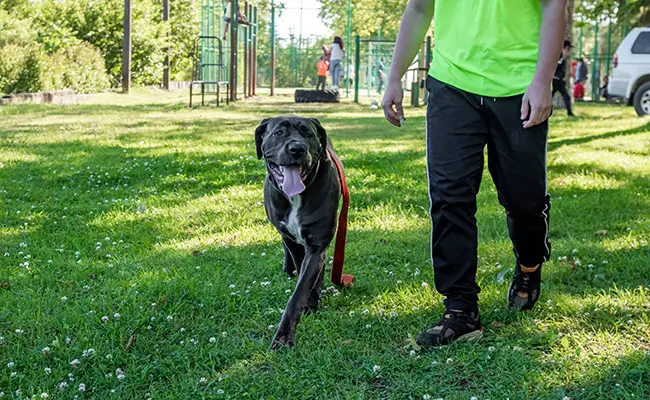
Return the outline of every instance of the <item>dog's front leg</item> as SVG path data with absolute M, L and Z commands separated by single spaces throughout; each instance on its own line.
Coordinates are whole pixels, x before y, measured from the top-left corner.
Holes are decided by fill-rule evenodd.
M 321 271 L 325 265 L 325 251 L 314 251 L 308 250 L 301 266 L 296 287 L 286 306 L 279 325 L 272 342 L 271 349 L 275 350 L 283 346 L 292 346 L 294 342 L 296 327 L 300 320 L 301 315 L 307 304 L 307 301 Z

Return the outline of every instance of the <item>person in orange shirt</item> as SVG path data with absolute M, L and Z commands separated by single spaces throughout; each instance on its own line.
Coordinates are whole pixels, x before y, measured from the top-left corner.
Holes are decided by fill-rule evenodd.
M 317 64 L 318 75 L 318 79 L 316 89 L 318 91 L 322 84 L 322 89 L 320 90 L 325 90 L 326 79 L 327 73 L 329 66 L 327 62 L 323 56 L 321 56 L 320 60 Z

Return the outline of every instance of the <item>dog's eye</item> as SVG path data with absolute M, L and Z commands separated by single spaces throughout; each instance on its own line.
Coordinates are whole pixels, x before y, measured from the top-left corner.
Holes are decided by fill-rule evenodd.
M 301 126 L 300 128 L 300 132 L 302 136 L 307 137 L 313 137 L 314 135 L 313 131 L 307 127 L 305 126 Z
M 279 135 L 283 135 L 284 132 L 281 130 L 277 130 L 273 132 L 272 135 L 279 136 Z

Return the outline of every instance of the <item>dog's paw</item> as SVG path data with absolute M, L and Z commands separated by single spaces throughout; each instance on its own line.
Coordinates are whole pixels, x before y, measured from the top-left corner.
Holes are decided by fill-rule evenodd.
M 286 339 L 280 338 L 281 339 L 276 339 L 272 341 L 270 348 L 270 349 L 275 351 L 279 350 L 283 348 L 290 348 L 294 347 L 294 340 L 288 341 Z
M 290 348 L 294 346 L 294 338 L 292 334 L 276 333 L 272 341 L 270 348 L 272 350 L 278 350 L 282 348 L 286 347 Z

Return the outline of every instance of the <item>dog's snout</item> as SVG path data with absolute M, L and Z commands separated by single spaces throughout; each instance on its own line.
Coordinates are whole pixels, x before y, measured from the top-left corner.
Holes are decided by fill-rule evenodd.
M 292 142 L 287 145 L 287 149 L 290 154 L 295 157 L 300 157 L 306 153 L 307 149 L 307 147 L 303 144 L 296 142 Z

